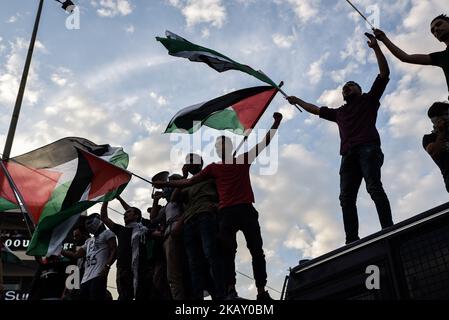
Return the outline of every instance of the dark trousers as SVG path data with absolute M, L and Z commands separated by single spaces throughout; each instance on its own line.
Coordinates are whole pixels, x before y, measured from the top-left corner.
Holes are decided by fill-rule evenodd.
M 243 232 L 247 243 L 248 248 L 252 257 L 252 262 L 253 272 L 257 287 L 262 287 L 267 284 L 266 264 L 264 252 L 262 247 L 263 245 L 258 218 L 258 213 L 252 204 L 240 204 L 220 209 L 220 239 L 223 249 L 224 280 L 227 286 L 236 284 L 235 261 L 235 257 L 237 249 L 236 235 L 239 230 Z
M 80 300 L 85 301 L 103 301 L 106 299 L 107 281 L 107 277 L 102 276 L 98 276 L 82 284 L 80 288 Z
M 382 228 L 386 228 L 393 225 L 391 210 L 388 198 L 383 188 L 381 180 L 381 168 L 383 164 L 384 156 L 379 146 L 370 144 L 357 146 L 351 149 L 342 158 L 340 170 L 340 202 L 343 213 L 344 226 L 346 234 L 346 243 L 350 243 L 359 239 L 358 234 L 358 219 L 356 203 L 357 195 L 361 184 L 362 178 L 365 180 L 367 190 L 375 204 L 379 217 Z
M 448 174 L 444 176 L 443 177 L 445 185 L 446 190 L 449 194 L 449 174 Z
M 119 295 L 118 300 L 121 301 L 132 301 L 134 297 L 133 278 L 133 274 L 130 268 L 117 268 L 117 273 L 116 277 L 117 289 Z
M 184 242 L 189 264 L 192 289 L 192 298 L 196 300 L 202 300 L 204 295 L 203 291 L 205 288 L 205 280 L 209 271 L 205 269 L 204 257 L 207 261 L 207 264 L 210 268 L 210 273 L 212 277 L 214 285 L 214 296 L 218 299 L 224 298 L 225 294 L 223 275 L 223 266 L 218 251 L 217 235 L 218 227 L 215 214 L 211 213 L 200 213 L 184 224 Z

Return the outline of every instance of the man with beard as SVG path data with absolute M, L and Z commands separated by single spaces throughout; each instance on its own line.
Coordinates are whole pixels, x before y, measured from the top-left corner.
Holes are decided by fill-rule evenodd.
M 449 192 L 449 103 L 437 102 L 432 105 L 428 111 L 428 116 L 433 124 L 433 131 L 429 134 L 423 136 L 423 147 L 431 157 L 440 169 L 442 173 L 447 192 Z
M 106 229 L 100 218 L 98 212 L 88 216 L 86 220 L 86 230 L 94 236 L 89 238 L 81 248 L 74 252 L 62 250 L 61 255 L 74 259 L 78 259 L 84 257 L 86 258 L 84 274 L 81 283 L 80 300 L 99 301 L 104 301 L 106 297 L 107 287 L 107 278 L 111 265 L 115 262 L 117 245 L 116 239 L 113 232 Z
M 142 300 L 150 298 L 152 282 L 146 278 L 152 275 L 150 264 L 151 249 L 147 250 L 150 243 L 147 227 L 142 224 L 142 214 L 140 209 L 129 206 L 119 195 L 116 198 L 125 210 L 124 219 L 125 226 L 114 223 L 108 216 L 108 202 L 104 202 L 101 209 L 101 219 L 110 230 L 116 234 L 118 240 L 117 261 L 117 287 L 120 301 Z
M 447 85 L 449 91 L 449 17 L 443 14 L 433 19 L 430 26 L 430 30 L 436 39 L 446 45 L 446 49 L 440 52 L 436 52 L 429 54 L 408 54 L 398 47 L 387 37 L 383 31 L 378 29 L 374 30 L 374 33 L 377 39 L 383 42 L 388 49 L 400 60 L 407 63 L 422 65 L 429 65 L 438 66 L 442 68 L 445 74 Z
M 84 243 L 90 238 L 90 236 L 85 228 L 84 223 L 84 219 L 81 220 L 83 221 L 78 223 L 73 229 L 72 235 L 74 246 L 75 244 L 74 253 L 85 244 Z M 66 289 L 64 295 L 63 300 L 80 300 L 80 289 L 72 289 L 70 290 Z M 72 261 L 77 265 L 79 272 L 80 279 L 84 276 L 85 261 L 85 257 L 81 257 Z
M 361 87 L 357 83 L 350 81 L 343 86 L 342 93 L 346 104 L 337 109 L 333 109 L 326 107 L 320 107 L 306 102 L 294 96 L 286 98 L 292 104 L 299 104 L 307 111 L 329 121 L 336 122 L 339 128 L 341 141 L 340 150 L 342 157 L 340 172 L 340 202 L 343 213 L 344 226 L 346 234 L 346 244 L 359 240 L 358 231 L 358 219 L 356 203 L 357 196 L 362 180 L 365 180 L 367 190 L 376 206 L 382 228 L 386 228 L 393 225 L 390 204 L 381 182 L 381 168 L 384 158 L 381 148 L 380 136 L 376 128 L 377 113 L 380 106 L 380 99 L 389 81 L 390 72 L 387 61 L 373 35 L 365 33 L 369 39 L 368 44 L 375 52 L 380 71 L 380 73 L 374 82 L 371 89 L 368 93 L 362 93 Z
M 209 275 L 213 283 L 213 297 L 218 300 L 223 299 L 225 295 L 224 281 L 223 276 L 223 266 L 218 249 L 218 241 L 217 234 L 218 230 L 217 213 L 219 201 L 214 179 L 209 179 L 182 190 L 182 197 L 184 204 L 184 213 L 182 218 L 184 223 L 184 242 L 188 260 L 190 272 L 190 278 L 192 286 L 192 298 L 195 300 L 203 300 L 203 293 L 207 286 L 205 282 Z M 189 173 L 193 175 L 200 173 L 203 167 L 203 160 L 201 156 L 197 154 L 191 153 L 186 156 L 186 162 L 182 169 L 183 173 L 183 178 L 187 178 Z

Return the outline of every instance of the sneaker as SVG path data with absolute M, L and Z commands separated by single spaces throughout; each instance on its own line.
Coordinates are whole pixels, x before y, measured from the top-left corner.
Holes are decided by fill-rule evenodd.
M 352 238 L 348 238 L 346 239 L 346 243 L 344 244 L 348 245 L 361 239 L 357 236 L 357 237 Z
M 238 296 L 238 295 L 235 289 L 230 289 L 232 290 L 229 290 L 227 295 L 224 300 L 242 300 L 242 298 Z
M 274 299 L 269 295 L 268 291 L 265 291 L 262 293 L 257 294 L 257 296 L 256 300 L 259 301 L 273 301 Z

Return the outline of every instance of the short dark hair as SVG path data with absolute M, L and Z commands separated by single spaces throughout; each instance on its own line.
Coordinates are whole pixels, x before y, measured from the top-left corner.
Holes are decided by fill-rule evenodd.
M 441 102 L 436 102 L 429 108 L 428 112 L 428 116 L 429 118 L 433 118 L 442 116 L 446 116 L 449 115 L 449 103 Z
M 352 84 L 358 87 L 361 92 L 362 90 L 361 86 L 357 83 L 358 82 L 353 81 L 349 81 L 344 85 L 348 84 Z
M 141 218 L 142 215 L 141 210 L 135 207 L 131 207 Z
M 202 167 L 204 163 L 202 157 L 199 155 L 195 153 L 188 153 L 186 157 L 186 162 L 188 162 L 190 164 L 200 164 Z M 198 163 L 199 162 L 201 163 Z
M 446 14 L 442 14 L 434 18 L 431 22 L 431 24 L 435 21 L 439 19 L 444 20 L 447 22 L 449 22 L 449 18 Z
M 127 209 L 129 210 L 131 209 L 132 210 L 138 215 L 139 219 L 139 221 L 142 217 L 142 213 L 140 209 L 136 207 L 131 207 Z
M 99 213 L 94 213 L 92 214 L 87 216 L 86 221 L 85 219 L 86 223 L 88 220 L 89 222 L 95 218 L 97 218 L 101 220 L 101 217 Z

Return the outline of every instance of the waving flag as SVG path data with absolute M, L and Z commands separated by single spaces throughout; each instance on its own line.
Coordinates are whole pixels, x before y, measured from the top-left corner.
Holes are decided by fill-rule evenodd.
M 209 101 L 188 107 L 179 111 L 170 122 L 165 133 L 170 133 L 180 129 L 187 131 L 189 133 L 195 132 L 199 127 L 203 125 L 220 130 L 233 129 L 235 133 L 246 134 L 254 127 L 276 94 L 278 90 L 270 86 L 259 86 L 235 91 Z
M 23 263 L 22 262 L 5 244 L 0 241 L 1 257 L 1 262 L 6 263 L 19 264 Z
M 26 207 L 33 221 L 37 225 L 26 254 L 37 256 L 47 256 L 58 253 L 59 247 L 79 217 L 80 213 L 95 204 L 104 200 L 111 200 L 125 188 L 131 177 L 130 173 L 125 170 L 129 161 L 128 155 L 120 148 L 114 148 L 108 145 L 97 145 L 86 139 L 73 137 L 63 139 L 26 154 L 14 158 L 4 163 L 7 169 L 24 201 Z M 0 211 L 18 205 L 13 192 L 3 172 L 0 172 Z
M 178 57 L 186 58 L 194 62 L 201 62 L 205 63 L 218 72 L 222 72 L 230 70 L 236 70 L 244 72 L 276 88 L 277 84 L 275 83 L 261 71 L 257 71 L 247 65 L 241 64 L 218 52 L 195 44 L 169 31 L 166 31 L 166 38 L 156 37 L 157 41 L 161 42 L 168 51 L 170 55 Z

